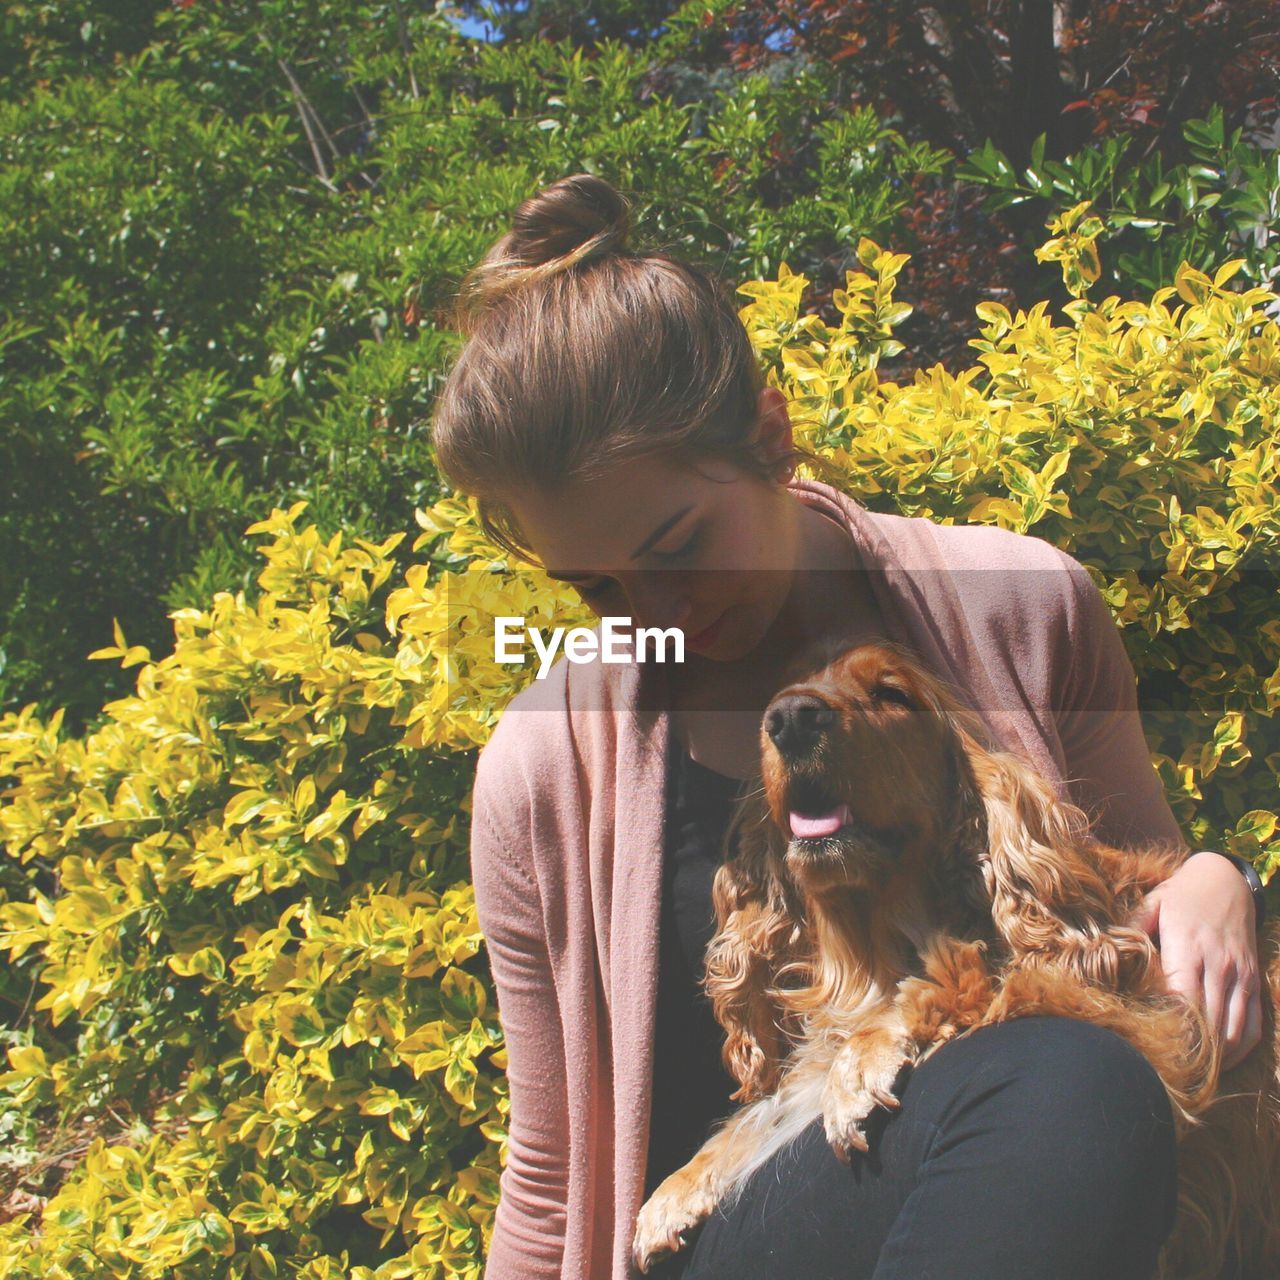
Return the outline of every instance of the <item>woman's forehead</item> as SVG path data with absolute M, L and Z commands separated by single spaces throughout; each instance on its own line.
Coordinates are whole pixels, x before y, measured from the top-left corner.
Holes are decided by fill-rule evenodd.
M 640 558 L 666 535 L 700 514 L 735 500 L 730 487 L 701 463 L 698 468 L 657 458 L 642 458 L 620 464 L 596 479 L 564 483 L 552 489 L 528 489 L 508 496 L 506 502 L 542 563 L 552 570 L 585 573 L 597 568 L 621 568 Z

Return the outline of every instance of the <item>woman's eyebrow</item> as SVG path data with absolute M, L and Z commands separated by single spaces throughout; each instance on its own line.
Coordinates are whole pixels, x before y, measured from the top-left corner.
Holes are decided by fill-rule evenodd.
M 694 504 L 688 504 L 659 525 L 631 554 L 632 561 L 638 559 L 671 528 L 691 510 Z M 568 571 L 558 571 L 546 570 L 547 576 L 559 580 L 569 581 L 574 579 L 595 576 L 589 573 L 579 573 Z

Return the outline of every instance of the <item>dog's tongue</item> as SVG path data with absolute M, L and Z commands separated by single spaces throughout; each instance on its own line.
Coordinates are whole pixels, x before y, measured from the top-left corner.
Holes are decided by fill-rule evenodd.
M 841 826 L 850 821 L 850 812 L 847 805 L 842 803 L 830 812 L 822 815 L 805 815 L 793 810 L 789 812 L 790 825 L 792 835 L 797 838 L 809 838 L 827 836 L 835 833 Z

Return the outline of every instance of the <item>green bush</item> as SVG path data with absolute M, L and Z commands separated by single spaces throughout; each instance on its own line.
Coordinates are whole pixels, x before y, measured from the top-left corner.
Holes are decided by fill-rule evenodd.
M 0 950 L 9 956 L 0 996 L 19 1005 L 34 988 L 34 1021 L 5 1035 L 10 1069 L 0 1079 L 12 1168 L 47 1134 L 91 1124 L 98 1135 L 63 1184 L 28 1182 L 23 1190 L 48 1202 L 0 1227 L 0 1276 L 308 1277 L 478 1276 L 503 1156 L 507 1109 L 501 1039 L 466 877 L 466 800 L 475 752 L 527 672 L 493 663 L 491 619 L 500 613 L 569 626 L 590 616 L 566 585 L 509 565 L 479 535 L 472 503 L 444 497 L 419 515 L 421 559 L 401 570 L 398 531 L 380 543 L 299 526 L 301 501 L 247 530 L 267 537 L 257 599 L 228 593 L 174 614 L 175 652 L 154 663 L 122 633 L 101 655 L 139 669 L 135 694 L 107 705 L 101 727 L 80 738 L 30 707 L 0 718 L 0 775 L 13 779 L 0 811 L 8 902 L 0 906 Z M 771 381 L 790 397 L 805 440 L 846 470 L 849 491 L 874 509 L 1028 530 L 1070 550 L 1098 576 L 1134 660 L 1154 758 L 1189 838 L 1252 857 L 1268 877 L 1280 858 L 1275 795 L 1280 766 L 1272 714 L 1280 698 L 1280 623 L 1274 618 L 1280 327 L 1260 310 L 1270 293 L 1227 291 L 1235 261 L 1208 276 L 1183 265 L 1174 286 L 1141 303 L 1076 300 L 1061 319 L 982 306 L 977 365 L 956 378 L 935 367 L 906 387 L 879 381 L 877 369 L 909 307 L 892 296 L 903 261 L 866 238 L 838 302 L 838 327 L 798 313 L 805 278 L 789 271 L 744 286 L 744 318 Z M 1088 279 L 1094 223 L 1076 209 L 1045 248 L 1071 282 Z
M 1191 161 L 1166 168 L 1159 153 L 1138 158 L 1134 135 L 1108 137 L 1061 160 L 1046 159 L 1044 135 L 1032 146 L 1031 163 L 1021 171 L 988 140 L 955 169 L 956 179 L 974 181 L 990 190 L 983 206 L 991 212 L 1035 200 L 1048 219 L 1087 201 L 1103 225 L 1100 241 L 1107 251 L 1101 289 L 1119 291 L 1127 298 L 1146 295 L 1169 283 L 1178 265 L 1185 261 L 1205 272 L 1227 252 L 1240 255 L 1242 277 L 1252 284 L 1265 285 L 1280 273 L 1277 196 L 1280 192 L 1280 152 L 1245 143 L 1239 127 L 1227 136 L 1221 108 L 1215 107 L 1205 119 L 1189 119 L 1180 127 Z
M 246 524 L 302 499 L 319 525 L 374 539 L 412 528 L 412 513 L 441 495 L 423 424 L 457 344 L 444 311 L 464 273 L 507 226 L 513 209 L 542 185 L 575 171 L 596 171 L 634 195 L 641 238 L 705 260 L 731 280 L 850 254 L 858 233 L 892 235 L 914 174 L 937 169 L 941 156 L 906 144 L 867 112 L 836 115 L 828 104 L 830 70 L 816 65 L 783 77 L 739 77 L 709 103 L 679 105 L 648 88 L 652 57 L 609 42 L 589 57 L 567 44 L 539 41 L 499 48 L 463 39 L 442 14 L 407 7 L 402 41 L 396 4 L 343 5 L 324 0 L 139 7 L 137 28 L 94 18 L 91 8 L 22 4 L 3 20 L 25 57 L 0 108 L 0 708 L 63 707 L 77 729 L 125 684 L 83 656 L 109 638 L 112 617 L 157 655 L 170 644 L 167 610 L 202 606 L 219 590 L 255 592 L 254 561 L 239 534 Z M 773 151 L 780 136 L 807 140 L 786 191 L 776 190 Z

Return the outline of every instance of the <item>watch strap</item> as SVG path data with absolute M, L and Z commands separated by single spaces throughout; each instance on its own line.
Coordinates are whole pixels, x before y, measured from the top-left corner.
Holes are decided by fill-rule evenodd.
M 1266 900 L 1265 887 L 1255 867 L 1247 859 L 1225 851 L 1216 850 L 1220 855 L 1235 865 L 1248 883 L 1254 901 L 1257 927 L 1261 928 L 1266 918 Z

